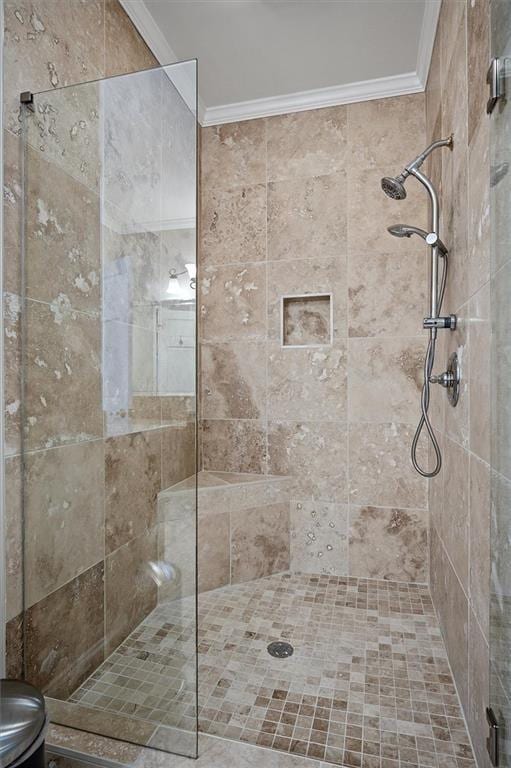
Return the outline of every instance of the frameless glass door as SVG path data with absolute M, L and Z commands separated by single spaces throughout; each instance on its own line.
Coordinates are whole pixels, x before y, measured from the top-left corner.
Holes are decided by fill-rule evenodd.
M 194 757 L 197 751 L 196 474 L 196 61 L 192 61 L 37 94 L 24 109 L 23 407 L 24 675 L 45 693 L 53 722 Z
M 491 363 L 489 373 L 491 384 L 491 575 L 490 612 L 490 706 L 498 728 L 499 766 L 511 766 L 511 746 L 509 731 L 511 724 L 511 172 L 511 105 L 508 100 L 509 96 L 511 65 L 511 4 L 506 0 L 491 0 L 491 36 L 492 56 L 498 59 L 500 69 L 499 82 L 508 92 L 507 96 L 498 100 L 490 116 L 491 176 L 491 281 L 490 285 L 492 332 Z

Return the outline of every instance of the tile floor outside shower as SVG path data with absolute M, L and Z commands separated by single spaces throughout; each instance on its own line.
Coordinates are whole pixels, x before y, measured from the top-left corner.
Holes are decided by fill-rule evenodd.
M 199 602 L 199 722 L 201 732 L 340 765 L 358 768 L 476 768 L 429 590 L 426 586 L 361 579 L 303 574 L 282 574 L 201 594 Z M 73 695 L 72 700 L 95 708 L 118 711 L 183 729 L 193 727 L 194 705 L 193 680 L 194 606 L 192 597 L 160 605 Z M 266 645 L 275 640 L 286 640 L 294 646 L 294 655 L 284 660 L 270 657 Z

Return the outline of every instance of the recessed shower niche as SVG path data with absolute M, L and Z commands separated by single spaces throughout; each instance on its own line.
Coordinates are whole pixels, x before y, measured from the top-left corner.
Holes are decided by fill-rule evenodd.
M 281 318 L 281 332 L 282 346 L 291 347 L 312 347 L 328 345 L 332 345 L 333 312 L 332 294 L 303 294 L 305 295 L 287 296 L 282 297 Z

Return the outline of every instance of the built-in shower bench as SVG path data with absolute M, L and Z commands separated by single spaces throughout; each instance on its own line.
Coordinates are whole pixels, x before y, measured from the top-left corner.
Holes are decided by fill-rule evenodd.
M 198 540 L 198 578 L 200 592 L 289 570 L 290 560 L 290 478 L 281 476 L 238 473 L 200 471 L 197 476 Z M 162 589 L 168 597 L 192 593 L 195 588 L 195 544 L 196 524 L 195 475 L 159 493 L 158 499 L 158 518 L 161 534 L 160 555 L 164 561 L 172 563 L 178 573 L 179 586 L 171 583 Z

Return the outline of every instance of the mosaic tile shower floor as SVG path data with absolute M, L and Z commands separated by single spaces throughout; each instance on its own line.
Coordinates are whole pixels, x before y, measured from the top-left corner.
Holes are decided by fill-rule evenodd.
M 278 575 L 245 584 L 227 587 L 200 595 L 199 670 L 199 723 L 204 732 L 354 768 L 476 768 L 447 659 L 446 653 L 427 587 L 372 580 L 306 575 Z M 158 607 L 87 682 L 72 698 L 94 707 L 129 706 L 136 716 L 160 717 L 167 724 L 184 728 L 193 713 L 193 695 L 182 674 L 193 653 L 189 638 L 194 604 L 187 599 Z M 267 644 L 280 639 L 293 643 L 294 655 L 286 660 L 269 657 Z M 120 685 L 106 674 L 132 681 Z M 103 689 L 114 684 L 120 691 Z

